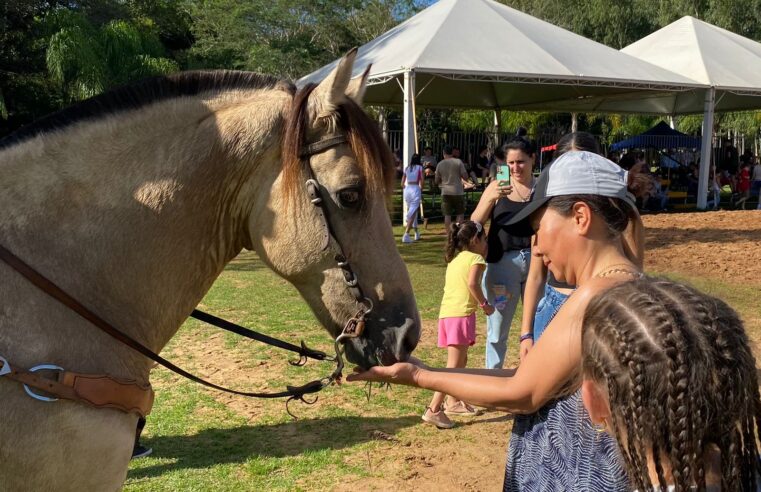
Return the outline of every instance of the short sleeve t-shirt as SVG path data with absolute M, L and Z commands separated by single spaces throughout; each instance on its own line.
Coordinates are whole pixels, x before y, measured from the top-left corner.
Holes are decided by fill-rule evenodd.
M 461 180 L 467 175 L 464 164 L 460 159 L 454 158 L 451 158 L 440 161 L 435 171 L 437 180 L 440 185 L 442 195 L 464 195 L 464 190 L 463 185 Z
M 439 318 L 460 317 L 468 316 L 476 311 L 478 304 L 475 298 L 472 297 L 468 288 L 468 278 L 470 270 L 473 265 L 486 265 L 485 260 L 481 255 L 467 251 L 461 251 L 449 264 L 446 271 L 444 293 L 441 304 Z

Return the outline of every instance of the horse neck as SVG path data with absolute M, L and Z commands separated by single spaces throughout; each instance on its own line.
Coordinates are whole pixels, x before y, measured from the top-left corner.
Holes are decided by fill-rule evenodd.
M 116 326 L 157 351 L 164 346 L 223 269 L 224 265 L 241 250 L 248 212 L 258 204 L 246 197 L 258 197 L 260 186 L 270 186 L 279 173 L 279 135 L 282 110 L 272 101 L 284 102 L 282 95 L 262 93 L 259 98 L 270 106 L 257 109 L 257 97 L 249 97 L 247 112 L 238 111 L 235 101 L 227 99 L 224 103 L 167 101 L 142 110 L 83 125 L 21 145 L 1 156 L 4 163 L 0 173 L 6 189 L 0 191 L 0 209 L 12 211 L 0 224 L 7 246 L 85 305 Z

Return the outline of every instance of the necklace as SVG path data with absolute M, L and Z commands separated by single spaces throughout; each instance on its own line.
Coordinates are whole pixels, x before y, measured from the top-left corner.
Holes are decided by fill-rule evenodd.
M 533 189 L 534 181 L 533 176 L 530 185 L 527 187 L 528 191 L 527 196 L 525 196 L 521 193 L 518 190 L 516 186 L 512 186 L 514 190 L 520 198 L 522 202 L 526 202 L 530 199 L 531 195 L 531 190 Z

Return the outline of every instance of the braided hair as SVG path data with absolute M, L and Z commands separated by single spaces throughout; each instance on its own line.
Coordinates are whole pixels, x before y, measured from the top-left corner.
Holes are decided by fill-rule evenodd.
M 455 258 L 459 252 L 468 248 L 475 237 L 483 237 L 484 233 L 484 228 L 480 223 L 468 220 L 460 223 L 452 223 L 448 235 L 448 240 L 446 245 L 444 258 L 447 263 L 451 262 Z
M 639 490 L 653 490 L 647 466 L 647 455 L 653 456 L 659 490 L 667 487 L 662 459 L 668 459 L 676 491 L 687 491 L 694 486 L 705 491 L 704 451 L 710 446 L 717 446 L 721 453 L 721 489 L 755 491 L 761 477 L 757 442 L 761 425 L 761 409 L 755 363 L 743 325 L 736 312 L 725 303 L 685 285 L 658 278 L 644 278 L 620 284 L 594 298 L 585 312 L 582 331 L 583 378 L 596 382 L 607 394 L 611 412 L 611 426 L 633 485 Z

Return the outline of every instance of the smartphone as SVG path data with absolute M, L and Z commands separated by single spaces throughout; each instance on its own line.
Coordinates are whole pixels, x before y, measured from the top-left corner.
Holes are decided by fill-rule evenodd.
M 497 173 L 496 178 L 498 181 L 499 186 L 506 186 L 510 185 L 510 169 L 508 165 L 504 164 L 497 167 Z

